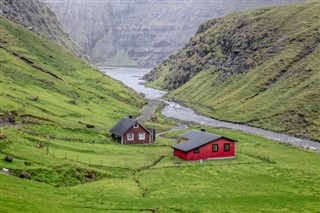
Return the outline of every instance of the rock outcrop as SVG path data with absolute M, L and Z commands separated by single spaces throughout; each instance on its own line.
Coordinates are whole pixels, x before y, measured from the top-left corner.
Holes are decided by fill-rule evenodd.
M 210 18 L 222 16 L 231 12 L 281 4 L 294 1 L 296 0 L 274 1 L 265 0 L 259 1 L 251 1 L 247 0 L 243 1 L 234 0 L 230 1 L 189 1 L 185 0 L 179 1 L 120 1 L 85 1 L 67 0 L 65 1 L 48 1 L 49 4 L 56 13 L 60 21 L 72 38 L 82 46 L 95 64 L 100 65 L 130 65 L 153 66 L 159 63 L 173 52 L 181 47 L 196 31 L 201 22 Z
M 13 161 L 13 157 L 11 155 L 7 155 L 4 157 L 4 161 L 8 162 L 12 162 Z
M 84 51 L 78 45 L 71 41 L 68 34 L 64 32 L 58 21 L 54 12 L 53 13 L 46 3 L 40 0 L 4 0 L 0 2 L 0 15 L 18 24 L 23 26 L 32 31 L 36 33 L 44 36 L 68 50 L 71 53 L 81 58 L 85 61 L 89 60 Z

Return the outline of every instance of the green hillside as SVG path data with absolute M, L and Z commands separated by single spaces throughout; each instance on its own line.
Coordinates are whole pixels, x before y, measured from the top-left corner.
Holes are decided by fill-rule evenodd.
M 15 23 L 28 29 L 40 35 L 42 35 L 52 41 L 58 44 L 69 51 L 72 54 L 82 59 L 86 62 L 88 62 L 88 58 L 85 53 L 83 49 L 82 49 L 70 39 L 68 34 L 64 32 L 63 28 L 60 25 L 54 12 L 51 11 L 51 10 L 45 2 L 41 0 L 3 0 L 1 2 L 0 15 Z
M 1 112 L 2 122 L 13 116 L 16 123 L 27 123 L 46 124 L 63 126 L 84 127 L 82 123 L 87 124 L 91 124 L 98 127 L 108 129 L 121 117 L 129 114 L 138 115 L 139 109 L 145 102 L 134 92 L 82 62 L 59 46 L 3 18 L 1 19 Z
M 166 133 L 163 137 L 157 137 L 156 144 L 124 146 L 113 142 L 106 132 L 119 118 L 128 114 L 138 115 L 139 109 L 143 104 L 142 99 L 133 92 L 88 66 L 53 43 L 1 17 L 1 117 L 0 140 L 0 168 L 7 168 L 12 173 L 19 175 L 23 170 L 29 173 L 31 179 L 24 179 L 4 174 L 0 170 L 0 213 L 29 212 L 43 212 L 183 212 L 317 212 L 320 207 L 320 159 L 317 153 L 278 143 L 260 137 L 228 130 L 207 129 L 207 131 L 237 140 L 236 159 L 231 159 L 205 161 L 200 165 L 198 161 L 186 162 L 172 156 L 171 146 L 176 143 L 175 139 L 182 131 Z M 156 126 L 157 130 L 168 127 L 173 122 L 162 118 L 157 109 L 155 120 L 159 123 L 147 122 L 151 126 Z M 1 159 L 8 155 L 13 157 L 12 163 Z M 94 128 L 87 128 L 87 124 L 94 125 Z M 189 127 L 199 129 L 199 125 Z
M 172 55 L 144 77 L 149 81 L 150 86 L 170 90 L 168 97 L 189 106 L 206 115 L 223 120 L 245 123 L 255 126 L 279 132 L 287 133 L 305 138 L 320 140 L 320 47 L 320 3 L 299 3 L 276 8 L 270 8 L 234 14 L 221 18 L 211 20 L 201 25 L 196 35 L 188 42 L 184 48 Z

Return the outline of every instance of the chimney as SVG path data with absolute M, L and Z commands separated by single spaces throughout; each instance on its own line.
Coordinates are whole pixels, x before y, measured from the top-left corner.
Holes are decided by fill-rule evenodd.
M 206 132 L 206 129 L 202 128 L 201 129 L 200 128 L 201 132 Z
M 131 115 L 128 116 L 129 119 L 133 119 L 133 116 Z

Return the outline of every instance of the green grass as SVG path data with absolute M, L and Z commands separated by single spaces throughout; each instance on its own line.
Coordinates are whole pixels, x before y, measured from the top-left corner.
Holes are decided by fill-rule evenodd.
M 320 158 L 318 154 L 258 137 L 234 131 L 207 128 L 207 131 L 236 139 L 236 152 L 237 158 L 233 159 L 204 161 L 200 166 L 198 161 L 186 162 L 172 156 L 172 150 L 170 146 L 176 142 L 170 139 L 179 135 L 184 131 L 166 133 L 164 138 L 157 138 L 157 145 L 145 146 L 124 146 L 114 143 L 106 136 L 96 134 L 104 140 L 97 143 L 81 141 L 68 141 L 60 139 L 48 139 L 42 134 L 50 130 L 50 126 L 44 127 L 45 132 L 38 126 L 29 126 L 22 129 L 5 129 L 1 131 L 7 135 L 6 139 L 1 140 L 1 159 L 6 153 L 15 156 L 12 163 L 0 161 L 0 167 L 5 167 L 16 173 L 25 170 L 32 174 L 32 180 L 26 180 L 1 174 L 1 212 L 19 212 L 23 209 L 27 212 L 86 212 L 89 208 L 91 212 L 137 212 L 148 209 L 154 209 L 158 212 L 305 212 L 317 212 L 320 206 L 320 170 L 319 166 Z M 52 138 L 59 138 L 62 133 L 71 138 L 86 138 L 88 134 L 80 131 L 78 135 L 68 129 L 58 129 L 54 127 L 51 134 Z M 45 155 L 45 146 L 39 149 L 34 146 L 35 141 L 49 142 L 49 155 Z M 86 179 L 85 175 L 88 170 L 94 170 L 98 176 L 95 181 Z M 136 173 L 135 172 L 150 165 L 162 155 L 166 156 L 156 165 Z M 42 183 L 34 181 L 35 178 L 42 179 Z M 271 161 L 263 160 L 266 155 Z M 66 152 L 68 159 L 63 159 Z M 54 149 L 55 157 L 51 156 Z M 140 188 L 135 181 L 139 181 Z M 26 166 L 24 162 L 31 163 Z M 91 159 L 90 165 L 87 158 Z
M 316 153 L 289 146 L 282 145 L 260 137 L 228 130 L 207 128 L 208 131 L 238 140 L 236 147 L 237 158 L 233 159 L 204 161 L 200 166 L 198 161 L 186 162 L 172 156 L 172 145 L 176 143 L 175 138 L 184 131 L 166 133 L 163 137 L 158 137 L 154 145 L 133 145 L 123 146 L 112 141 L 107 130 L 122 117 L 129 114 L 137 115 L 144 102 L 137 94 L 91 68 L 47 40 L 1 18 L 1 117 L 15 116 L 17 123 L 30 123 L 26 126 L 5 127 L 0 129 L 0 159 L 8 155 L 13 156 L 13 162 L 0 161 L 0 168 L 7 168 L 16 175 L 25 170 L 31 174 L 31 180 L 0 174 L 0 212 L 150 212 L 154 210 L 160 212 L 320 212 L 320 156 Z M 168 130 L 174 125 L 173 121 L 163 118 L 158 108 L 153 119 L 145 123 L 162 131 Z M 96 174 L 95 180 L 87 175 L 92 171 Z M 83 124 L 93 124 L 96 128 L 89 129 Z M 22 60 L 23 56 L 34 64 L 29 64 Z M 43 145 L 41 149 L 35 146 L 39 143 Z M 75 99 L 75 105 L 69 102 Z M 37 96 L 39 100 L 31 100 Z M 194 125 L 190 128 L 200 128 Z
M 31 32 L 1 17 L 1 89 L 0 93 L 1 97 L 0 110 L 1 114 L 8 117 L 13 114 L 17 114 L 15 119 L 18 122 L 46 124 L 52 124 L 62 126 L 82 127 L 86 128 L 84 124 L 91 124 L 98 128 L 102 128 L 107 129 L 113 126 L 120 118 L 129 114 L 136 116 L 139 114 L 139 108 L 143 106 L 144 102 L 142 98 L 132 90 L 125 87 L 121 84 L 87 65 L 77 58 L 70 54 L 59 46 L 50 42 L 46 39 Z M 33 101 L 34 96 L 39 98 Z
M 320 3 L 307 3 L 291 4 L 280 7 L 237 13 L 202 24 L 208 29 L 196 35 L 179 51 L 154 69 L 148 76 L 151 80 L 148 85 L 157 88 L 161 87 L 172 91 L 168 94 L 167 98 L 179 101 L 205 115 L 224 120 L 249 124 L 258 127 L 310 139 L 320 140 L 320 69 L 319 29 L 320 17 Z M 271 47 L 277 47 L 282 50 L 272 54 Z M 202 50 L 208 50 L 208 54 L 201 56 Z M 241 52 L 237 55 L 233 54 L 234 49 Z M 221 41 L 229 42 L 222 46 Z M 188 52 L 194 53 L 188 57 Z M 239 23 L 243 23 L 240 28 Z M 246 67 L 243 71 L 239 70 Z

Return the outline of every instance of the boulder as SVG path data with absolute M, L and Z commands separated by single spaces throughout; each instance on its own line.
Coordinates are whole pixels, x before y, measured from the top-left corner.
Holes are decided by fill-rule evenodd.
M 9 118 L 8 119 L 11 124 L 15 124 L 15 117 L 13 116 L 9 116 Z
M 12 156 L 8 155 L 4 157 L 4 160 L 8 162 L 12 162 L 13 158 Z
M 38 142 L 40 141 L 36 142 L 36 147 L 38 148 L 42 148 L 43 145 L 42 142 Z
M 30 166 L 31 164 L 31 162 L 26 162 L 28 161 L 24 162 L 24 163 L 26 166 Z
M 90 179 L 95 180 L 96 176 L 96 174 L 94 170 L 88 170 L 86 176 L 86 177 Z
M 30 100 L 32 101 L 36 101 L 40 98 L 37 96 L 33 96 L 35 97 L 30 97 Z
M 22 171 L 19 175 L 20 178 L 29 179 L 31 179 L 31 175 L 27 172 L 26 171 Z
M 0 140 L 5 139 L 6 138 L 6 134 L 1 132 L 0 133 Z
M 95 128 L 95 126 L 90 124 L 86 124 L 86 127 L 89 128 Z
M 76 100 L 70 100 L 69 103 L 70 104 L 76 105 Z

